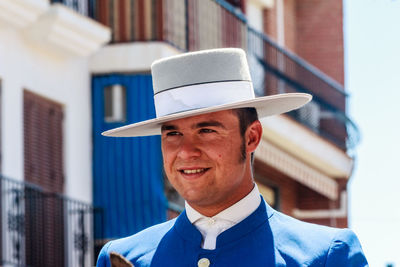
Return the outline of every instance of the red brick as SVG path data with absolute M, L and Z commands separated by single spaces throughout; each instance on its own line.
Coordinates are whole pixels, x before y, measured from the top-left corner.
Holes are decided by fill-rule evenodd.
M 332 0 L 326 0 L 322 1 L 316 0 L 298 0 L 296 3 L 296 18 L 297 26 L 296 53 L 303 58 L 320 69 L 343 85 L 344 82 L 344 61 L 343 38 L 343 22 L 342 1 Z

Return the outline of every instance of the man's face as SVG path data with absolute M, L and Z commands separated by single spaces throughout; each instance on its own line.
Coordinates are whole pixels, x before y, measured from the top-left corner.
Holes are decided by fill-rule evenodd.
M 165 171 L 172 185 L 192 207 L 205 210 L 209 207 L 228 207 L 243 197 L 251 190 L 253 183 L 247 161 L 242 161 L 241 150 L 244 145 L 244 140 L 239 131 L 239 120 L 233 112 L 228 110 L 181 119 L 165 123 L 162 127 L 162 148 Z

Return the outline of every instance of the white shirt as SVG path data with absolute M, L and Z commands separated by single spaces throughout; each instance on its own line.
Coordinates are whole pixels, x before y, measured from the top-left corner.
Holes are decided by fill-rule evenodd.
M 216 249 L 216 240 L 219 234 L 235 225 L 243 220 L 257 209 L 261 201 L 260 194 L 256 183 L 253 190 L 246 196 L 233 205 L 212 217 L 207 217 L 201 214 L 190 206 L 186 201 L 185 203 L 186 213 L 189 220 L 201 233 L 203 237 L 202 248 L 212 250 Z

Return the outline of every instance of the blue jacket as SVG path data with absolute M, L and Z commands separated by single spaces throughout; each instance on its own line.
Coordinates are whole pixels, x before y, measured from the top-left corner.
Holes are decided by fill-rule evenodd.
M 97 263 L 97 267 L 110 266 L 109 253 L 113 251 L 117 252 L 125 257 L 133 263 L 135 267 L 144 266 L 191 266 L 196 267 L 199 260 L 206 257 L 212 266 L 230 267 L 235 266 L 327 266 L 331 267 L 356 266 L 368 266 L 367 262 L 357 238 L 350 229 L 338 229 L 302 222 L 274 210 L 262 201 L 257 210 L 237 225 L 223 232 L 218 236 L 215 250 L 207 250 L 201 248 L 202 235 L 189 221 L 184 212 L 176 219 L 148 228 L 132 236 L 107 243 L 101 251 Z

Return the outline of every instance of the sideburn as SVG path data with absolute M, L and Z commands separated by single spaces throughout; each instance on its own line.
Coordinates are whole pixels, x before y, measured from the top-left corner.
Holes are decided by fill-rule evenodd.
M 245 141 L 243 136 L 242 138 L 242 143 L 240 149 L 240 155 L 239 162 L 240 164 L 245 162 L 247 157 L 246 152 L 246 146 Z

